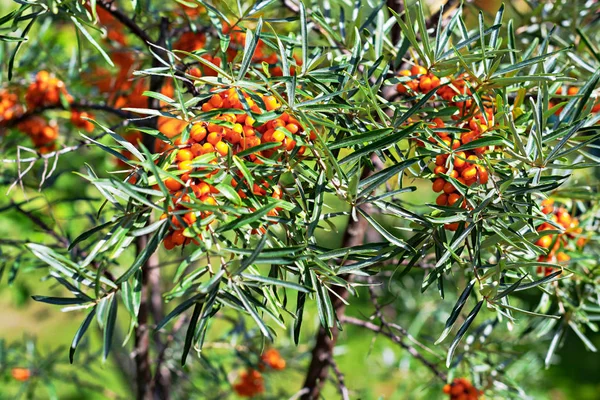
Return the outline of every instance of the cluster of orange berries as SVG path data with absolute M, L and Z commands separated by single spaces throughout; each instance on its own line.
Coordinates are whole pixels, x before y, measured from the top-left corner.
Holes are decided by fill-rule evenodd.
M 544 262 L 568 262 L 571 258 L 568 254 L 564 252 L 569 243 L 569 239 L 573 239 L 578 238 L 574 245 L 580 248 L 586 244 L 587 239 L 581 235 L 583 230 L 579 225 L 579 220 L 572 217 L 564 207 L 555 207 L 554 200 L 550 199 L 545 199 L 541 204 L 543 213 L 550 216 L 551 220 L 563 228 L 564 232 L 554 235 L 545 235 L 540 237 L 535 244 L 549 250 L 548 254 L 539 256 L 537 261 Z M 544 222 L 537 229 L 538 233 L 547 230 L 556 230 L 557 228 L 551 224 Z M 537 270 L 538 274 L 549 275 L 555 270 L 551 267 L 540 266 Z
M 0 90 L 0 126 L 15 118 L 20 117 L 24 111 L 22 106 L 19 102 L 18 96 L 14 93 L 12 93 L 7 90 Z
M 171 231 L 164 240 L 165 248 L 170 249 L 190 242 L 192 238 L 186 238 L 183 233 L 186 227 L 194 225 L 198 218 L 205 218 L 210 212 L 197 213 L 188 210 L 192 194 L 202 203 L 213 206 L 217 205 L 215 195 L 220 192 L 205 180 L 218 171 L 214 170 L 204 174 L 204 179 L 193 177 L 205 169 L 193 167 L 194 158 L 213 153 L 215 157 L 207 163 L 216 165 L 220 157 L 225 157 L 230 153 L 235 154 L 255 147 L 263 143 L 274 143 L 275 147 L 246 154 L 247 159 L 256 163 L 262 163 L 261 157 L 272 157 L 277 150 L 292 151 L 298 143 L 291 137 L 303 131 L 299 121 L 285 113 L 275 119 L 259 125 L 254 117 L 243 112 L 243 106 L 235 89 L 231 88 L 222 92 L 213 94 L 209 100 L 201 106 L 203 111 L 238 109 L 240 113 L 225 112 L 212 118 L 210 122 L 196 122 L 191 125 L 188 141 L 175 140 L 177 168 L 180 172 L 179 179 L 167 178 L 164 184 L 173 195 L 176 207 L 170 211 L 175 213 L 171 217 Z M 267 181 L 256 182 L 250 187 L 240 174 L 232 177 L 231 183 L 241 198 L 246 198 L 250 192 L 258 196 L 270 196 L 279 200 L 283 192 L 279 186 L 272 186 Z M 275 97 L 259 95 L 266 111 L 274 110 L 282 106 Z M 262 114 L 262 108 L 249 96 L 244 94 L 244 100 L 254 114 Z M 160 142 L 154 151 L 158 152 L 169 150 Z M 279 209 L 269 211 L 269 216 L 277 216 Z M 252 232 L 265 232 L 264 226 Z M 304 153 L 305 147 L 299 147 L 298 154 Z M 169 218 L 166 213 L 161 218 Z
M 428 139 L 432 143 L 444 143 L 446 148 L 450 149 L 449 153 L 436 155 L 434 173 L 437 177 L 432 184 L 434 192 L 442 193 L 436 198 L 436 204 L 440 206 L 454 206 L 462 197 L 453 183 L 443 175 L 448 176 L 467 186 L 471 186 L 477 183 L 484 185 L 489 181 L 489 173 L 481 161 L 483 155 L 489 150 L 486 145 L 469 150 L 462 151 L 458 148 L 479 138 L 494 125 L 494 116 L 491 108 L 484 108 L 483 113 L 477 108 L 472 111 L 473 105 L 472 93 L 467 84 L 465 75 L 462 75 L 455 79 L 449 79 L 451 84 L 440 87 L 437 92 L 438 99 L 444 101 L 447 105 L 460 108 L 458 112 L 450 117 L 456 121 L 469 117 L 463 122 L 459 122 L 461 128 L 468 130 L 461 133 L 459 137 L 455 137 L 445 130 L 446 124 L 441 118 L 434 118 L 430 126 L 435 129 L 436 136 Z M 397 85 L 397 91 L 402 94 L 413 92 L 427 93 L 431 90 L 440 86 L 440 79 L 422 66 L 415 65 L 409 70 L 401 70 L 399 74 L 406 77 L 410 76 L 415 78 L 407 82 L 403 82 Z M 458 230 L 459 223 L 445 224 L 446 229 L 453 231 Z M 417 146 L 423 147 L 424 143 L 419 139 L 415 139 Z M 467 207 L 466 199 L 462 199 L 461 207 Z
M 17 125 L 18 129 L 30 137 L 34 145 L 40 153 L 46 153 L 55 150 L 55 142 L 59 135 L 58 125 L 55 120 L 49 121 L 43 117 L 39 116 L 32 116 L 22 121 Z
M 47 71 L 39 71 L 36 75 L 35 80 L 29 86 L 25 95 L 25 100 L 27 105 L 30 110 L 40 107 L 51 106 L 59 103 L 62 94 L 70 104 L 73 100 L 72 96 L 68 93 L 64 82 L 59 79 L 55 76 Z
M 568 86 L 566 92 L 566 96 L 576 96 L 579 90 L 579 88 L 575 86 Z M 591 110 L 592 113 L 600 112 L 600 102 L 596 101 Z M 564 87 L 560 87 L 555 93 L 557 95 L 561 97 L 565 95 Z M 554 101 L 548 101 L 548 108 L 551 109 L 556 105 Z M 564 107 L 559 107 L 555 113 L 555 115 L 559 115 L 562 111 Z
M 460 139 L 452 138 L 448 133 L 441 130 L 446 124 L 439 118 L 433 118 L 433 127 L 438 128 L 436 133 L 441 141 L 448 147 L 452 149 L 450 153 L 437 155 L 433 172 L 438 176 L 434 181 L 432 187 L 434 192 L 442 192 L 436 199 L 436 204 L 440 206 L 454 206 L 462 197 L 453 183 L 447 180 L 442 174 L 455 179 L 463 185 L 471 186 L 477 183 L 484 185 L 489 181 L 489 174 L 485 166 L 481 165 L 481 156 L 489 149 L 485 147 L 478 147 L 472 150 L 457 151 L 461 146 L 479 138 L 481 134 L 487 130 L 489 126 L 481 114 L 469 119 L 464 125 L 469 131 L 461 134 Z M 446 229 L 454 231 L 458 228 L 458 223 L 445 224 Z M 490 124 L 493 117 L 491 110 L 486 110 Z M 466 208 L 466 198 L 460 205 Z
M 405 94 L 411 92 L 415 93 L 416 92 L 426 93 L 435 88 L 441 85 L 441 80 L 422 66 L 415 65 L 409 70 L 402 70 L 399 72 L 400 76 L 409 77 L 414 78 L 406 82 L 399 83 L 396 88 L 400 94 Z
M 450 384 L 446 384 L 443 388 L 443 393 L 448 394 L 451 400 L 476 400 L 484 393 L 478 390 L 465 378 L 457 378 Z
M 21 382 L 25 382 L 29 380 L 31 377 L 31 371 L 27 368 L 15 367 L 17 368 L 12 368 L 11 373 L 12 377 L 16 380 Z
M 90 121 L 84 118 L 93 119 L 93 115 L 87 112 L 73 109 L 71 112 L 71 116 L 70 119 L 72 124 L 77 127 L 85 130 L 88 132 L 92 132 L 94 129 L 94 124 Z
M 261 373 L 255 369 L 249 369 L 241 372 L 239 376 L 239 381 L 233 385 L 234 392 L 243 397 L 252 397 L 264 392 L 264 379 Z M 275 349 L 269 349 L 263 353 L 259 366 L 260 371 L 264 371 L 266 367 L 279 371 L 285 369 L 286 365 L 285 359 L 281 357 L 280 353 Z
M 46 153 L 55 149 L 55 142 L 59 135 L 57 121 L 49 121 L 43 117 L 35 115 L 26 115 L 24 108 L 19 102 L 19 96 L 7 90 L 0 90 L 0 125 L 4 125 L 13 120 L 18 120 L 16 125 L 18 129 L 30 137 L 35 147 L 42 153 Z M 36 75 L 35 80 L 29 85 L 25 94 L 25 101 L 28 111 L 32 113 L 37 109 L 44 107 L 59 105 L 62 95 L 68 103 L 73 103 L 73 98 L 67 91 L 64 83 L 52 74 L 46 71 L 39 71 Z M 93 118 L 93 116 L 85 111 L 71 110 L 71 123 L 75 126 L 90 132 L 94 129 L 93 123 L 83 118 Z

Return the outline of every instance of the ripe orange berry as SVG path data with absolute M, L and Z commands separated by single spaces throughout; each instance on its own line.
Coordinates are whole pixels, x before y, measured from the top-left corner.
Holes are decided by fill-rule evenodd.
M 549 248 L 551 245 L 553 241 L 552 236 L 550 235 L 546 235 L 541 237 L 534 243 L 538 246 L 545 248 Z
M 411 75 L 415 75 L 426 74 L 427 72 L 427 71 L 423 66 L 415 65 L 411 67 Z
M 431 91 L 431 79 L 426 75 L 422 75 L 419 80 L 419 88 L 424 92 L 428 92 L 430 89 Z
M 190 131 L 190 137 L 193 141 L 198 142 L 200 142 L 206 138 L 207 132 L 206 128 L 202 126 L 203 125 L 197 123 L 193 125 Z
M 194 156 L 193 152 L 189 149 L 180 149 L 179 151 L 178 149 L 177 155 L 176 157 L 178 161 L 186 161 L 191 160 L 195 157 Z
M 458 229 L 459 225 L 459 223 L 449 223 L 451 224 L 446 224 L 444 225 L 445 229 L 452 231 L 456 231 Z
M 178 169 L 184 171 L 192 171 L 193 169 L 192 165 L 192 161 L 188 160 L 187 161 L 183 161 L 178 164 Z
M 25 368 L 14 368 L 11 370 L 11 374 L 14 379 L 21 382 L 24 382 L 29 380 L 31 376 L 31 372 L 29 369 Z
M 180 229 L 173 232 L 172 236 L 172 240 L 174 244 L 178 246 L 183 244 L 184 243 L 186 238 L 185 237 L 183 234 L 183 230 Z
M 433 184 L 432 188 L 434 192 L 441 192 L 446 182 L 443 178 L 437 178 L 433 183 Z
M 174 248 L 175 246 L 172 239 L 172 235 L 168 235 L 164 238 L 163 243 L 165 249 L 170 250 Z
M 570 260 L 571 258 L 570 256 L 563 252 L 559 252 L 557 255 L 557 260 L 560 262 L 565 262 Z
M 167 178 L 164 182 L 166 187 L 171 191 L 173 191 L 173 192 L 181 189 L 182 185 L 176 180 L 172 178 Z
M 221 136 L 219 133 L 215 132 L 210 132 L 212 133 L 209 133 L 206 141 L 214 146 L 221 141 Z
M 446 173 L 447 170 L 448 169 L 443 166 L 436 166 L 434 169 L 434 173 L 437 174 L 442 174 Z
M 281 142 L 285 139 L 285 135 L 282 131 L 276 130 L 278 131 L 273 132 L 272 136 L 272 140 L 276 142 Z
M 476 178 L 477 174 L 477 170 L 475 166 L 471 166 L 466 168 L 462 171 L 461 175 L 465 180 L 466 181 L 472 180 L 472 179 Z
M 197 218 L 195 214 L 192 212 L 188 212 L 190 213 L 186 213 L 183 218 L 188 225 L 192 225 L 196 222 Z
M 448 197 L 447 194 L 440 194 L 436 199 L 436 204 L 439 206 L 444 206 L 446 205 L 448 201 Z
M 466 163 L 466 155 L 464 151 L 460 151 L 454 154 L 454 167 L 460 169 L 464 167 Z
M 448 182 L 447 181 L 444 185 L 443 189 L 444 193 L 448 194 L 452 193 L 456 191 L 456 189 L 452 183 Z
M 478 178 L 480 184 L 485 184 L 487 183 L 489 179 L 489 175 L 487 170 L 484 166 L 476 165 L 477 173 L 477 180 Z
M 225 142 L 221 141 L 216 144 L 215 149 L 220 155 L 225 156 L 227 155 L 229 151 L 229 147 Z
M 448 204 L 451 206 L 453 206 L 461 197 L 462 196 L 456 193 L 453 193 L 448 196 Z

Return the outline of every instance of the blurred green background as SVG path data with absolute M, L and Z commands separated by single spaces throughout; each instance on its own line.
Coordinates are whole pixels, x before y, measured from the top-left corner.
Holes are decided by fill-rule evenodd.
M 11 276 L 11 266 L 7 265 L 0 282 L 0 339 L 10 344 L 21 342 L 25 338 L 34 338 L 42 357 L 61 347 L 56 360 L 59 379 L 54 382 L 58 396 L 62 399 L 131 398 L 127 388 L 132 384 L 119 370 L 114 355 L 104 365 L 98 360 L 87 369 L 80 365 L 68 367 L 68 347 L 85 314 L 80 312 L 62 313 L 60 308 L 34 302 L 31 298 L 32 294 L 51 295 L 58 292 L 52 281 L 44 281 L 45 271 L 37 271 L 25 263 L 21 265 L 16 277 Z M 385 337 L 376 337 L 360 328 L 348 326 L 341 335 L 335 358 L 355 399 L 422 399 L 443 398 L 440 383 L 434 380 L 429 372 Z M 536 399 L 563 399 L 592 400 L 600 399 L 600 356 L 587 351 L 582 343 L 571 333 L 557 354 L 561 362 L 546 371 L 543 366 L 544 349 L 549 345 L 548 337 L 541 338 L 538 347 L 525 349 L 532 351 L 510 369 L 514 379 L 521 382 L 529 395 Z M 104 159 L 99 150 L 88 150 L 62 158 L 50 189 L 36 193 L 35 177 L 40 173 L 40 165 L 33 170 L 28 181 L 27 196 L 34 199 L 26 208 L 46 210 L 52 204 L 52 214 L 42 211 L 45 220 L 72 238 L 87 228 L 100 204 L 98 193 L 91 187 L 85 188 L 83 180 L 70 171 L 82 170 L 85 162 L 95 166 L 96 171 L 115 170 L 113 163 Z M 392 278 L 384 283 L 390 285 L 389 301 L 395 305 L 395 313 L 388 318 L 405 327 L 427 345 L 433 345 L 456 298 L 456 291 L 462 288 L 460 280 L 453 288 L 448 286 L 446 299 L 442 301 L 433 289 L 421 296 L 420 289 L 423 271 L 414 271 L 400 281 Z M 290 333 L 280 331 L 278 345 L 290 366 L 285 371 L 267 376 L 268 392 L 278 399 L 277 393 L 291 393 L 295 387 L 299 389 L 304 378 L 303 369 L 309 360 L 311 340 L 318 325 L 318 318 L 315 309 L 307 309 L 301 348 L 293 349 Z M 0 239 L 25 239 L 38 243 L 48 242 L 48 238 L 24 216 L 14 212 L 0 212 Z M 19 201 L 25 198 L 18 187 L 6 196 L 15 169 L 5 165 L 0 170 L 4 176 L 0 188 L 0 209 L 8 205 L 10 200 Z M 428 181 L 410 181 L 405 184 L 417 186 L 417 191 L 406 195 L 405 201 L 417 206 L 434 200 Z M 358 298 L 353 298 L 348 314 L 363 318 L 370 316 L 373 308 L 363 290 Z M 332 247 L 339 242 L 347 219 L 339 218 L 336 225 L 337 231 L 318 230 L 319 243 L 327 243 Z M 13 398 L 20 386 L 3 373 L 0 383 L 0 399 Z M 166 264 L 177 256 L 161 250 L 161 259 L 164 264 L 163 276 L 170 280 L 173 267 Z M 90 351 L 97 352 L 101 346 L 100 334 L 94 326 L 90 331 Z M 66 30 L 58 34 L 58 41 L 72 47 L 74 39 L 70 31 Z M 500 1 L 480 1 L 475 5 L 490 10 L 496 10 Z M 86 389 L 74 380 L 102 382 L 101 388 Z M 0 17 L 15 6 L 8 0 L 0 0 Z M 325 394 L 326 399 L 339 398 L 333 385 L 328 385 Z M 113 354 L 128 358 L 131 344 L 125 349 L 114 348 Z M 43 399 L 49 397 L 41 386 L 36 393 L 37 398 Z M 592 341 L 600 347 L 600 334 L 590 334 Z M 334 210 L 340 206 L 331 197 L 327 204 Z M 213 339 L 221 336 L 217 325 L 210 334 Z M 123 266 L 131 261 L 132 254 L 126 254 L 122 259 Z M 388 230 L 395 230 L 385 220 L 381 220 Z M 210 349 L 217 356 L 224 350 Z M 67 60 L 71 54 L 63 54 L 58 56 Z M 517 8 L 523 7 L 522 2 L 514 2 Z M 37 70 L 25 64 L 24 69 Z M 524 298 L 524 302 L 536 300 Z

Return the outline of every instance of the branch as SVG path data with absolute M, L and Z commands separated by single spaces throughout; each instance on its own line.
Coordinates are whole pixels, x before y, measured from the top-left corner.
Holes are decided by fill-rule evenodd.
M 423 356 L 413 347 L 403 342 L 401 337 L 391 332 L 386 331 L 381 327 L 371 322 L 348 316 L 342 316 L 342 322 L 357 326 L 363 327 L 376 333 L 384 335 L 403 348 L 408 351 L 411 356 L 418 360 L 429 369 L 439 378 L 445 382 L 447 379 L 447 375 L 441 372 L 435 364 L 429 361 Z
M 67 108 L 60 103 L 54 104 L 49 106 L 39 107 L 26 112 L 18 117 L 10 120 L 0 125 L 0 128 L 5 129 L 15 126 L 33 116 L 49 110 L 92 110 L 101 111 L 113 114 L 124 119 L 133 119 L 139 117 L 132 113 L 115 108 L 105 104 L 90 103 L 85 101 L 73 102 Z
M 132 33 L 145 43 L 147 46 L 151 46 L 154 42 L 146 32 L 144 29 L 143 29 L 134 21 L 117 8 L 114 1 L 99 0 L 95 3 L 99 6 L 110 13 L 113 17 L 123 24 Z

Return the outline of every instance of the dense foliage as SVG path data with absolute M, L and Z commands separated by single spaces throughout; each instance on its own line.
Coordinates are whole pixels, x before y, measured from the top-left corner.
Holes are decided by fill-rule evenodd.
M 377 390 L 354 387 L 336 361 L 339 337 L 387 337 L 419 367 L 421 382 L 394 392 L 402 398 L 447 396 L 452 399 L 524 398 L 543 368 L 558 363 L 557 350 L 568 341 L 579 340 L 593 353 L 597 350 L 589 336 L 600 316 L 598 165 L 600 54 L 596 47 L 596 1 L 585 5 L 527 2 L 500 8 L 489 15 L 451 1 L 440 11 L 417 2 L 279 1 L 112 1 L 55 0 L 15 2 L 0 20 L 2 83 L 0 90 L 0 142 L 4 191 L 0 212 L 30 227 L 0 238 L 0 272 L 11 284 L 17 279 L 43 279 L 32 294 L 35 301 L 58 306 L 80 324 L 76 332 L 55 332 L 68 348 L 41 355 L 33 342 L 0 344 L 0 368 L 11 394 L 58 398 L 55 384 L 69 376 L 84 390 L 118 397 L 93 376 L 95 367 L 114 356 L 109 366 L 127 377 L 126 398 L 301 398 L 378 396 Z M 295 375 L 278 376 L 291 368 Z

